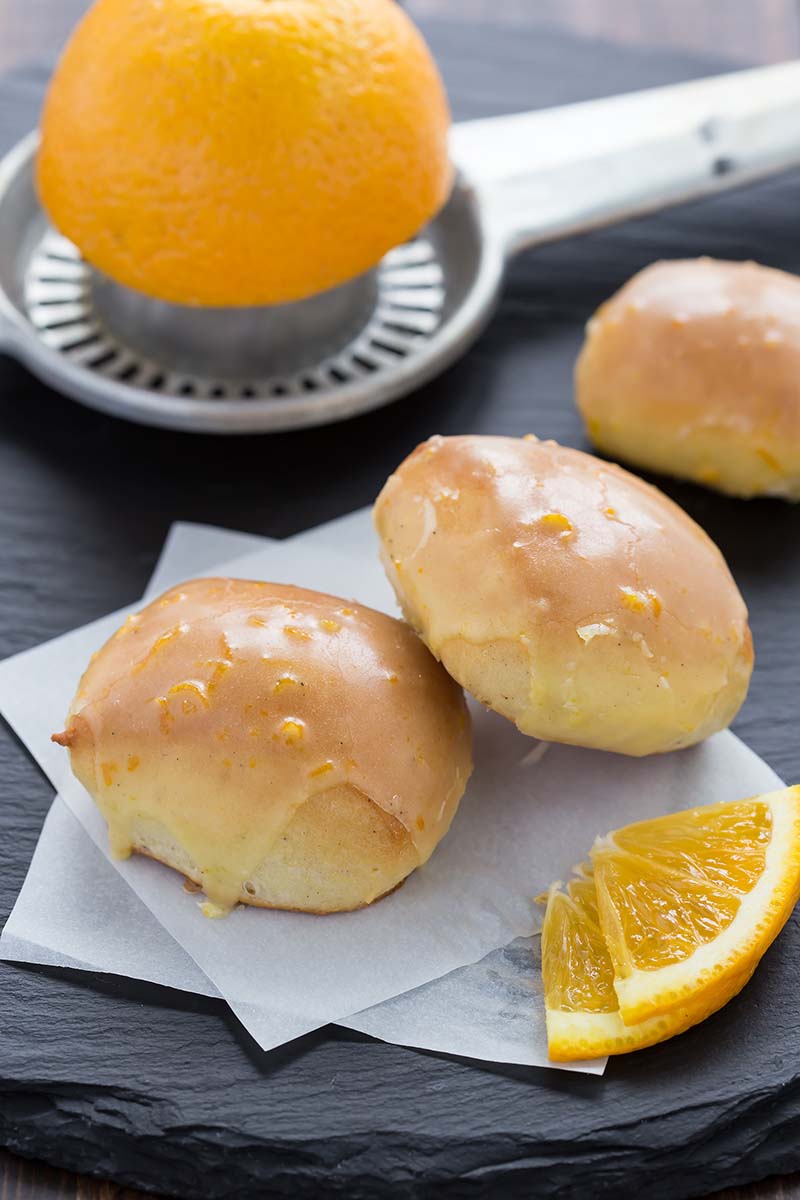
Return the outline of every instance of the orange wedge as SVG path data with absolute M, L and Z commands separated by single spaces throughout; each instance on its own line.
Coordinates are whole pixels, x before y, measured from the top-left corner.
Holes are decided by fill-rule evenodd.
M 717 1011 L 743 987 L 790 914 L 800 894 L 800 788 L 796 787 L 742 801 L 698 808 L 631 825 L 595 842 L 591 861 L 563 891 L 557 884 L 550 890 L 542 937 L 542 963 L 550 1057 L 557 1062 L 628 1052 L 667 1039 Z
M 580 876 L 569 883 L 563 892 L 557 884 L 550 890 L 542 934 L 542 966 L 546 1006 L 546 1021 L 549 1055 L 552 1061 L 572 1061 L 625 1053 L 657 1043 L 683 1031 L 702 1017 L 693 1018 L 684 1006 L 673 1013 L 651 1019 L 629 1028 L 621 1019 L 614 983 L 614 968 L 600 928 L 595 885 L 588 868 L 584 867 Z

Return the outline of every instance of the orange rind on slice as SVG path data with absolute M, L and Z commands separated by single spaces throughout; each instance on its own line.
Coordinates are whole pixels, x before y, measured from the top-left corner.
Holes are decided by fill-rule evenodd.
M 542 935 L 542 961 L 549 1051 L 553 1061 L 567 1061 L 623 1053 L 660 1042 L 704 1020 L 739 992 L 788 918 L 800 894 L 800 788 L 794 787 L 746 800 L 698 808 L 630 825 L 595 842 L 590 861 L 565 888 L 556 885 L 550 890 Z

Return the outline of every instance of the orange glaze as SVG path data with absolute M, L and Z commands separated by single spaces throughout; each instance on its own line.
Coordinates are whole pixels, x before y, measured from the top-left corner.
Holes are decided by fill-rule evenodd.
M 317 593 L 271 584 L 237 580 L 199 580 L 183 584 L 143 610 L 122 637 L 112 637 L 85 671 L 62 741 L 70 745 L 73 769 L 96 800 L 108 823 L 113 851 L 122 857 L 131 852 L 133 825 L 147 819 L 161 822 L 200 868 L 208 900 L 222 909 L 233 905 L 246 881 L 305 799 L 332 786 L 350 784 L 402 823 L 424 863 L 449 825 L 469 773 L 469 726 L 462 694 L 406 624 L 372 610 Z
M 741 496 L 776 495 L 800 499 L 800 284 L 797 276 L 753 263 L 702 259 L 656 262 L 639 272 L 599 308 L 588 324 L 586 340 L 576 365 L 576 399 L 592 441 L 608 456 Z
M 578 451 L 532 438 L 460 436 L 430 439 L 411 454 L 387 482 L 374 507 L 386 569 L 407 616 L 451 673 L 482 701 L 515 720 L 522 731 L 542 738 L 640 754 L 687 744 L 725 725 L 742 702 L 753 661 L 746 609 L 719 549 L 692 519 L 658 490 L 618 467 Z M 505 687 L 501 685 L 497 654 L 508 664 Z M 483 678 L 475 664 L 487 646 Z M 462 650 L 470 646 L 469 675 Z
M 713 626 L 722 637 L 742 638 L 747 613 L 719 549 L 681 509 L 636 476 L 575 450 L 530 438 L 466 437 L 432 438 L 415 452 L 389 480 L 375 507 L 379 530 L 389 526 L 386 511 L 400 488 L 414 492 L 419 501 L 415 528 L 394 536 L 386 554 L 397 571 L 425 568 L 413 591 L 423 605 L 436 592 L 447 592 L 449 604 L 431 607 L 426 634 L 435 649 L 456 632 L 478 642 L 501 636 L 536 635 L 542 627 L 554 621 L 574 629 L 589 622 L 608 621 L 627 635 L 641 626 L 636 622 L 647 617 L 649 630 L 659 628 L 650 618 L 663 617 L 665 644 L 678 623 L 690 629 L 701 624 Z

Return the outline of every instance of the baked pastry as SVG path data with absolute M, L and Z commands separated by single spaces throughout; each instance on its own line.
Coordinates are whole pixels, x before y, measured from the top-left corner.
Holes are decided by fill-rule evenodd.
M 688 479 L 742 497 L 768 495 L 800 500 L 800 278 L 756 264 L 706 259 L 658 262 L 640 272 L 598 310 L 590 322 L 575 374 L 577 402 L 592 442 L 608 455 L 648 469 Z
M 466 436 L 431 439 L 419 447 L 387 481 L 374 508 L 386 568 L 405 615 L 452 676 L 480 701 L 512 720 L 523 732 L 543 739 L 639 755 L 687 747 L 728 724 L 744 701 L 752 668 L 752 648 L 746 608 L 719 550 L 699 526 L 662 493 L 622 469 L 575 450 L 530 438 Z
M 64 731 L 53 738 L 69 748 L 74 773 L 92 795 L 107 820 L 113 855 L 146 854 L 173 867 L 204 888 L 209 915 L 220 915 L 237 902 L 321 913 L 359 908 L 392 890 L 431 854 L 451 823 L 471 770 L 470 725 L 463 694 L 405 623 L 352 602 L 295 587 L 232 579 L 200 579 L 177 586 L 130 618 L 94 657 L 81 680 Z

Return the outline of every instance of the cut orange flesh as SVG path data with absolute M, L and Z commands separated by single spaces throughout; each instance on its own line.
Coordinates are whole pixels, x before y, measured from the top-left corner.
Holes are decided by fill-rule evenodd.
M 546 1005 L 546 1021 L 549 1056 L 554 1062 L 589 1059 L 624 1053 L 655 1044 L 685 1030 L 708 1014 L 694 1016 L 684 1005 L 672 1013 L 653 1018 L 633 1026 L 626 1026 L 620 1015 L 614 984 L 613 965 L 600 929 L 594 880 L 589 875 L 570 882 L 565 891 L 551 890 L 542 933 L 542 964 Z
M 800 894 L 800 788 L 796 787 L 747 800 L 694 809 L 631 825 L 595 842 L 591 861 L 564 890 L 551 888 L 542 936 L 542 960 L 550 1057 L 557 1062 L 626 1052 L 667 1039 L 717 1011 L 743 987 L 790 914 Z

